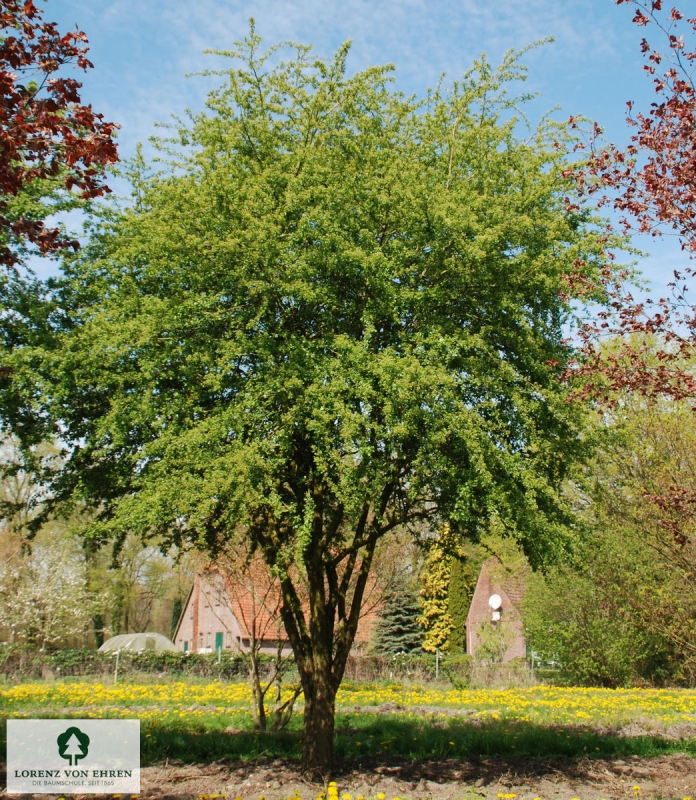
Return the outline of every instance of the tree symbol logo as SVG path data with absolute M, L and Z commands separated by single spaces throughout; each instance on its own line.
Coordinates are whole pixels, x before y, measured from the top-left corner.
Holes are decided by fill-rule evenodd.
M 77 765 L 78 760 L 87 756 L 90 742 L 89 736 L 76 727 L 72 726 L 57 737 L 57 741 L 59 754 L 63 759 L 68 759 L 71 766 Z

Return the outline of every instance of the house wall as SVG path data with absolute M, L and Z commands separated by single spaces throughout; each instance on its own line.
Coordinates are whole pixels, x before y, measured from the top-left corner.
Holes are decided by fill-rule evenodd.
M 194 586 L 183 614 L 177 631 L 175 644 L 178 650 L 185 650 L 184 642 L 188 642 L 187 649 L 191 652 L 214 652 L 216 633 L 223 633 L 223 649 L 237 651 L 245 650 L 239 625 L 232 611 L 215 582 L 221 580 L 219 575 L 204 576 L 198 573 L 194 580 Z
M 503 662 L 509 662 L 512 658 L 526 658 L 526 645 L 522 620 L 510 595 L 513 591 L 503 587 L 500 582 L 495 580 L 492 574 L 497 561 L 492 559 L 483 563 L 472 599 L 466 622 L 466 636 L 467 654 L 475 656 L 479 643 L 478 629 L 483 622 L 492 620 L 492 614 L 488 602 L 491 595 L 498 594 L 502 599 L 501 616 L 501 621 L 507 621 L 512 627 L 514 634 L 514 638 L 510 646 L 503 656 Z M 522 599 L 520 594 L 516 586 L 514 593 L 520 595 L 514 599 L 518 602 Z

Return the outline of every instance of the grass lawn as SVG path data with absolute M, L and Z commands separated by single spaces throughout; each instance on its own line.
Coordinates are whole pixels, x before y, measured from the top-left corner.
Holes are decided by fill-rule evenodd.
M 647 757 L 676 752 L 696 753 L 696 691 L 643 689 L 611 690 L 545 687 L 505 690 L 455 690 L 406 686 L 345 683 L 337 697 L 336 756 L 347 758 L 384 758 L 387 754 L 406 759 L 434 759 L 502 756 L 615 758 L 635 755 Z M 5 718 L 140 718 L 143 765 L 166 760 L 207 763 L 226 757 L 252 759 L 261 756 L 300 757 L 301 704 L 287 731 L 277 734 L 255 733 L 252 728 L 249 687 L 245 684 L 167 682 L 156 684 L 104 684 L 67 680 L 63 682 L 30 683 L 0 689 L 0 714 Z

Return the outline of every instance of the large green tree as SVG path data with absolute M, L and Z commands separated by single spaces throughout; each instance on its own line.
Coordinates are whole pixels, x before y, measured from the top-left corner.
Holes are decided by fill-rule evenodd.
M 545 119 L 535 130 L 524 130 L 505 85 L 525 75 L 513 52 L 496 71 L 483 58 L 450 89 L 431 91 L 421 103 L 392 88 L 389 68 L 376 67 L 348 76 L 344 46 L 331 61 L 317 60 L 301 45 L 283 62 L 276 48 L 263 54 L 254 31 L 228 55 L 236 60 L 205 106 L 161 145 L 170 158 L 153 177 L 139 175 L 133 205 L 105 221 L 85 248 L 70 261 L 51 297 L 42 341 L 18 342 L 3 354 L 2 408 L 6 424 L 28 443 L 51 437 L 65 444 L 62 468 L 48 476 L 53 504 L 83 502 L 97 511 L 90 535 L 103 541 L 136 532 L 175 543 L 191 542 L 213 554 L 235 537 L 247 538 L 281 580 L 282 614 L 305 692 L 303 766 L 318 774 L 331 769 L 335 698 L 353 641 L 376 547 L 391 532 L 447 521 L 459 535 L 475 538 L 494 524 L 519 540 L 535 563 L 561 547 L 570 515 L 560 492 L 569 463 L 582 448 L 575 410 L 557 380 L 571 354 L 563 333 L 573 299 L 607 263 L 607 240 L 572 198 L 567 128 Z

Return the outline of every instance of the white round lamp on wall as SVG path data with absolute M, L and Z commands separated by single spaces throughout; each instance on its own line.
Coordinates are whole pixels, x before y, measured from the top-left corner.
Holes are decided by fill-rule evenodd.
M 502 599 L 499 594 L 494 594 L 489 597 L 488 603 L 492 613 L 491 615 L 492 621 L 496 622 L 500 620 L 501 616 Z

